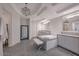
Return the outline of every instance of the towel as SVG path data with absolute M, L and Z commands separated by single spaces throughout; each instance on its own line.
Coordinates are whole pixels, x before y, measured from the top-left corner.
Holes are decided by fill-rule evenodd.
M 7 38 L 8 40 L 8 35 L 7 30 L 5 18 L 4 20 L 2 17 L 1 22 L 1 38 L 3 42 L 4 43 Z

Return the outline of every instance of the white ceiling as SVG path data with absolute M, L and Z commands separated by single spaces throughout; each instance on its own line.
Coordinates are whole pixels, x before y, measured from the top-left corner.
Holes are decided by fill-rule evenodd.
M 47 10 L 48 7 L 49 9 L 52 8 L 52 11 L 55 12 L 58 14 L 58 13 L 61 13 L 73 7 L 79 5 L 78 3 L 75 3 L 73 4 L 73 3 L 28 3 L 27 6 L 30 10 L 31 11 L 31 15 L 34 15 L 37 14 L 38 16 L 43 13 L 43 12 Z M 14 6 L 14 8 L 16 8 L 17 9 L 17 11 L 20 11 L 20 13 L 22 8 L 25 7 L 25 3 L 14 3 L 12 4 Z M 51 7 L 49 8 L 49 7 Z
M 39 3 L 30 3 L 26 5 L 24 4 L 26 3 L 14 3 L 13 6 L 19 10 L 17 11 L 22 11 L 20 10 L 26 6 L 30 9 L 31 13 L 31 14 L 35 14 L 37 11 L 37 9 L 38 11 L 41 6 L 41 3 L 37 4 Z
M 58 15 L 66 11 L 65 11 L 70 9 L 76 6 L 78 6 L 79 5 L 78 3 L 28 3 L 27 6 L 30 10 L 31 11 L 31 15 L 36 15 L 36 16 L 39 16 L 42 15 L 44 13 L 46 15 L 48 14 L 46 13 L 48 11 L 49 14 L 52 13 L 52 16 L 56 13 Z M 16 9 L 17 12 L 22 15 L 21 10 L 23 7 L 25 7 L 25 3 L 11 3 L 11 4 L 8 4 L 8 5 L 11 5 L 13 8 Z M 8 8 L 6 7 L 7 6 L 7 4 L 5 4 L 5 8 Z M 52 10 L 50 11 L 50 9 Z M 4 4 L 3 5 L 4 5 Z M 46 12 L 45 11 L 46 11 Z M 44 12 L 45 12 L 45 13 Z M 54 12 L 54 13 L 53 13 Z
M 70 22 L 79 22 L 79 16 L 75 16 L 75 17 L 67 19 L 65 20 L 68 20 Z

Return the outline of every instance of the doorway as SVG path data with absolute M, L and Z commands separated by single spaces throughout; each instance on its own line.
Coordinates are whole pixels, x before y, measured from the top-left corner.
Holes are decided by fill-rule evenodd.
M 29 39 L 29 25 L 21 25 L 21 35 L 20 33 L 21 37 L 20 35 L 21 40 L 28 39 Z

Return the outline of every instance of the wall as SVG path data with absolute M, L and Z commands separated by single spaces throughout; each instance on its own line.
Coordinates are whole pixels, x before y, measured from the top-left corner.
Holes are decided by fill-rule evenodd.
M 29 26 L 30 25 L 29 22 L 30 22 L 30 18 L 24 18 L 22 16 L 20 17 L 20 27 L 21 25 L 28 25 L 28 27 L 26 28 L 26 30 L 22 30 L 23 28 L 20 28 L 20 30 L 22 30 L 22 34 L 21 35 L 22 35 L 21 40 L 22 38 L 29 38 Z M 28 30 L 27 30 L 28 29 Z M 20 31 L 21 32 L 21 31 Z M 28 31 L 28 32 L 27 32 Z
M 49 19 L 57 15 L 56 14 L 56 13 L 52 11 L 52 8 L 48 7 L 50 8 L 46 8 L 48 9 L 46 10 L 41 14 L 37 16 L 34 16 L 30 18 L 30 39 L 35 36 L 37 35 L 38 30 L 37 26 L 39 22 L 40 21 L 44 19 L 44 18 Z M 52 15 L 53 14 L 55 15 Z
M 0 55 L 3 55 L 3 42 L 5 41 L 6 37 L 5 38 L 6 34 L 5 32 L 6 28 L 6 24 L 9 24 L 10 19 L 9 18 L 9 14 L 2 8 L 0 8 L 0 15 L 1 19 L 0 20 L 1 20 L 0 27 L 0 36 L 1 34 L 0 39 Z M 3 26 L 4 26 L 4 27 L 3 28 Z M 4 31 L 4 32 L 3 33 L 3 31 Z
M 0 34 L 1 32 L 1 16 L 0 18 Z
M 10 24 L 9 27 L 10 28 L 9 33 L 10 31 L 9 36 L 10 34 L 9 41 L 9 47 L 13 46 L 18 43 L 20 42 L 20 15 L 13 9 L 15 8 L 11 8 L 13 7 L 9 4 L 5 4 L 7 3 L 3 4 L 4 9 L 8 12 L 10 13 L 9 16 L 8 20 L 9 19 L 10 19 L 9 24 Z
M 20 17 L 13 9 L 12 12 L 6 11 L 8 10 L 3 9 L 3 18 L 6 24 L 8 24 L 9 32 L 9 37 L 8 44 L 9 42 L 9 47 L 15 45 L 15 44 L 20 42 Z
M 52 32 L 51 33 L 55 35 L 59 33 L 61 33 L 61 32 L 63 28 L 63 20 L 60 16 L 59 18 L 51 19 L 51 21 L 47 26 L 48 30 Z
M 2 26 L 1 25 L 4 24 L 6 26 L 5 24 L 9 24 L 10 19 L 9 19 L 9 14 L 4 9 L 0 8 L 0 17 L 2 18 L 0 19 L 1 21 L 0 21 L 1 23 L 0 23 L 0 34 L 2 35 L 0 36 L 0 56 L 3 55 L 3 42 L 6 38 L 5 38 L 5 33 L 1 32 L 6 29 L 5 28 L 2 29 Z M 3 22 L 4 21 L 4 23 Z M 2 23 L 2 24 L 1 24 Z M 5 23 L 5 24 L 4 23 Z M 2 30 L 1 29 L 2 29 Z M 5 32 L 5 31 L 4 32 Z M 4 36 L 3 35 L 4 35 Z M 3 37 L 4 37 L 4 38 Z M 2 39 L 3 38 L 3 39 Z
M 20 24 L 23 25 L 29 25 L 29 21 L 30 19 L 29 18 L 25 18 L 21 17 L 20 20 Z
M 44 24 L 38 23 L 37 25 L 37 29 L 38 31 L 41 30 L 46 30 L 46 25 Z
M 46 19 L 52 19 L 51 23 L 49 23 L 49 25 L 47 25 L 48 30 L 50 30 L 52 32 L 52 34 L 56 34 L 61 32 L 63 28 L 62 27 L 63 27 L 63 24 L 62 24 L 64 19 L 61 18 L 55 18 L 56 17 L 62 16 L 62 15 L 69 14 L 71 12 L 78 9 L 79 6 L 73 8 L 66 11 L 66 12 L 62 12 L 62 13 L 58 14 L 57 13 L 53 12 L 53 7 L 49 7 L 48 8 L 44 10 L 44 12 L 42 12 L 41 14 L 33 18 L 31 18 L 31 20 L 36 20 L 39 21 L 39 20 L 42 20 L 43 18 L 46 18 Z M 30 30 L 31 32 L 34 32 L 34 33 L 32 33 L 32 36 L 35 35 L 37 32 L 35 32 L 35 30 L 37 31 L 36 25 L 34 23 L 33 24 L 31 24 L 31 26 L 33 30 Z M 55 19 L 53 19 L 54 17 Z M 36 22 L 35 22 L 36 23 Z
M 33 36 L 36 35 L 37 32 L 34 31 L 37 31 L 36 24 L 37 22 L 36 21 L 40 22 L 38 21 L 41 20 L 45 18 L 48 19 L 52 19 L 52 20 L 50 24 L 48 25 L 46 26 L 48 26 L 48 30 L 49 30 L 53 33 L 51 34 L 56 34 L 61 32 L 62 30 L 63 25 L 62 27 L 62 20 L 64 20 L 60 18 L 54 19 L 52 18 L 54 18 L 67 14 L 77 9 L 78 9 L 79 6 L 78 6 L 73 9 L 73 8 L 68 10 L 65 12 L 59 13 L 59 14 L 53 11 L 54 8 L 51 6 L 47 7 L 46 8 L 43 12 L 42 11 L 40 15 L 36 15 L 35 17 L 31 17 L 30 27 L 30 31 L 31 35 L 29 36 Z M 34 20 L 33 24 L 32 21 L 32 20 Z M 61 9 L 61 8 L 60 7 L 60 9 Z M 34 22 L 35 22 L 35 23 L 34 24 Z
M 10 42 L 11 44 L 8 46 L 12 46 L 20 42 L 20 17 L 15 11 L 12 15 L 12 38 Z
M 38 31 L 42 29 L 43 30 L 43 29 L 46 29 L 47 30 L 47 25 L 45 25 L 45 27 L 42 24 L 40 28 L 39 24 L 41 20 L 41 18 L 37 17 L 36 18 L 31 18 L 31 20 L 30 20 L 30 39 L 35 36 L 37 36 Z M 33 21 L 33 20 L 37 19 L 38 21 Z M 41 28 L 41 27 L 44 27 L 44 28 Z M 40 19 L 40 20 L 39 19 Z
M 29 37 L 30 39 L 35 36 L 37 35 L 37 23 L 39 22 L 36 22 L 30 21 L 30 29 L 29 27 L 30 31 L 29 35 L 31 35 Z

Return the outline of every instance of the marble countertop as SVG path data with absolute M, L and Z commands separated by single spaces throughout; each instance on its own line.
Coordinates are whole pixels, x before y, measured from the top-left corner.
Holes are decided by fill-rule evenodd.
M 57 34 L 59 35 L 68 36 L 75 37 L 79 37 L 78 35 L 74 35 L 68 34 Z
M 48 41 L 55 40 L 57 38 L 52 38 L 54 39 L 39 39 L 45 42 Z

